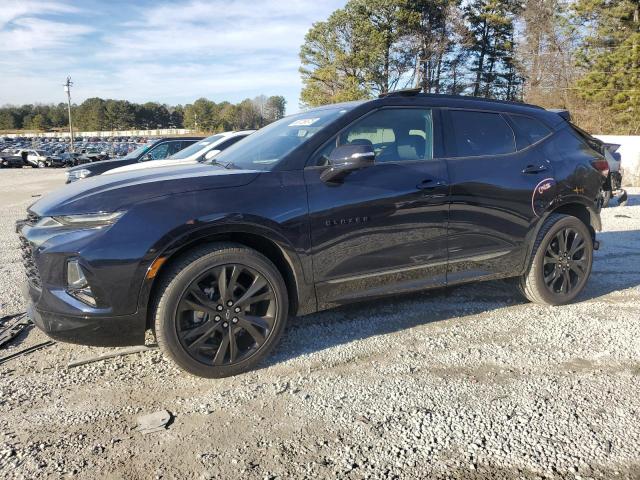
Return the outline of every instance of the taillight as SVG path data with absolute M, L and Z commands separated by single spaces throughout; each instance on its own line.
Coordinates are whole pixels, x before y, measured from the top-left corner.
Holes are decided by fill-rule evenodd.
M 597 170 L 604 176 L 608 176 L 610 170 L 609 169 L 609 165 L 606 159 L 598 159 L 600 160 L 595 160 L 591 162 L 591 165 Z

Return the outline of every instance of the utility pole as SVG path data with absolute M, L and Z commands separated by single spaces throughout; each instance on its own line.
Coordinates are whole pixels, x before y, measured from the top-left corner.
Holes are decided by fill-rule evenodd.
M 74 140 L 72 124 L 71 103 L 70 88 L 73 84 L 71 80 L 70 76 L 68 76 L 65 84 L 64 85 L 64 89 L 67 95 L 68 105 L 69 128 L 70 134 L 70 151 L 74 154 Z

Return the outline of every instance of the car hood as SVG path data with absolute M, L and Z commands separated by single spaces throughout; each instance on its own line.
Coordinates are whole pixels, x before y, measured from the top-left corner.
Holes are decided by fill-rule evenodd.
M 198 164 L 191 166 L 181 166 L 149 169 L 141 172 L 127 172 L 111 175 L 102 175 L 69 184 L 52 192 L 36 202 L 29 208 L 32 212 L 40 216 L 64 215 L 115 211 L 125 209 L 129 206 L 156 197 L 177 194 L 192 191 L 234 187 L 246 185 L 257 177 L 260 172 L 253 170 L 230 170 L 215 166 Z
M 128 157 L 127 156 L 114 159 L 100 161 L 95 163 L 95 165 L 99 165 L 100 167 L 104 168 L 104 166 L 110 166 L 110 168 L 116 168 L 120 164 L 121 164 L 125 161 L 130 161 L 135 157 Z M 78 166 L 70 168 L 67 171 L 69 172 L 88 168 L 86 164 L 82 166 Z M 85 157 L 85 158 L 89 158 L 89 154 L 85 153 L 81 155 Z
M 126 172 L 136 171 L 162 167 L 193 165 L 198 163 L 194 160 L 185 159 L 167 160 L 157 160 L 139 163 L 116 168 L 105 172 L 101 175 L 111 175 Z

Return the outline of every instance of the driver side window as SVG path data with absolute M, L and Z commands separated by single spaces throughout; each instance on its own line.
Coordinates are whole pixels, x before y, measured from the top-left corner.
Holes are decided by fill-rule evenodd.
M 166 158 L 168 151 L 169 147 L 169 143 L 164 143 L 159 145 L 143 156 L 143 161 L 152 160 L 158 160 Z
M 329 157 L 335 148 L 342 145 L 352 144 L 371 145 L 376 155 L 375 163 L 405 161 L 428 160 L 433 158 L 433 118 L 431 109 L 413 108 L 386 108 L 377 111 L 355 122 L 336 136 L 320 151 L 316 165 L 327 165 Z

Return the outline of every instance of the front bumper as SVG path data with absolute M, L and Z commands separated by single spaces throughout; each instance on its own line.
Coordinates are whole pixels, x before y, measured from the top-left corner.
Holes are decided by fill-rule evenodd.
M 145 323 L 139 319 L 137 315 L 107 318 L 97 318 L 74 316 L 67 316 L 38 310 L 30 301 L 27 307 L 27 314 L 36 326 L 51 338 L 65 342 L 95 346 L 127 346 L 144 344 Z
M 115 268 L 102 258 L 95 264 L 86 261 L 88 275 L 97 304 L 92 306 L 75 297 L 67 291 L 65 267 L 67 258 L 82 258 L 83 253 L 91 253 L 94 249 L 108 256 L 107 246 L 113 243 L 107 239 L 101 243 L 105 230 L 75 230 L 57 233 L 38 227 L 34 228 L 35 218 L 31 218 L 17 225 L 27 280 L 24 285 L 23 293 L 28 302 L 28 313 L 34 323 L 47 335 L 60 341 L 97 346 L 119 346 L 143 344 L 146 327 L 146 310 L 136 308 L 138 289 L 132 287 L 131 268 Z M 104 274 L 105 269 L 112 272 L 111 276 Z M 95 276 L 96 270 L 103 274 Z

